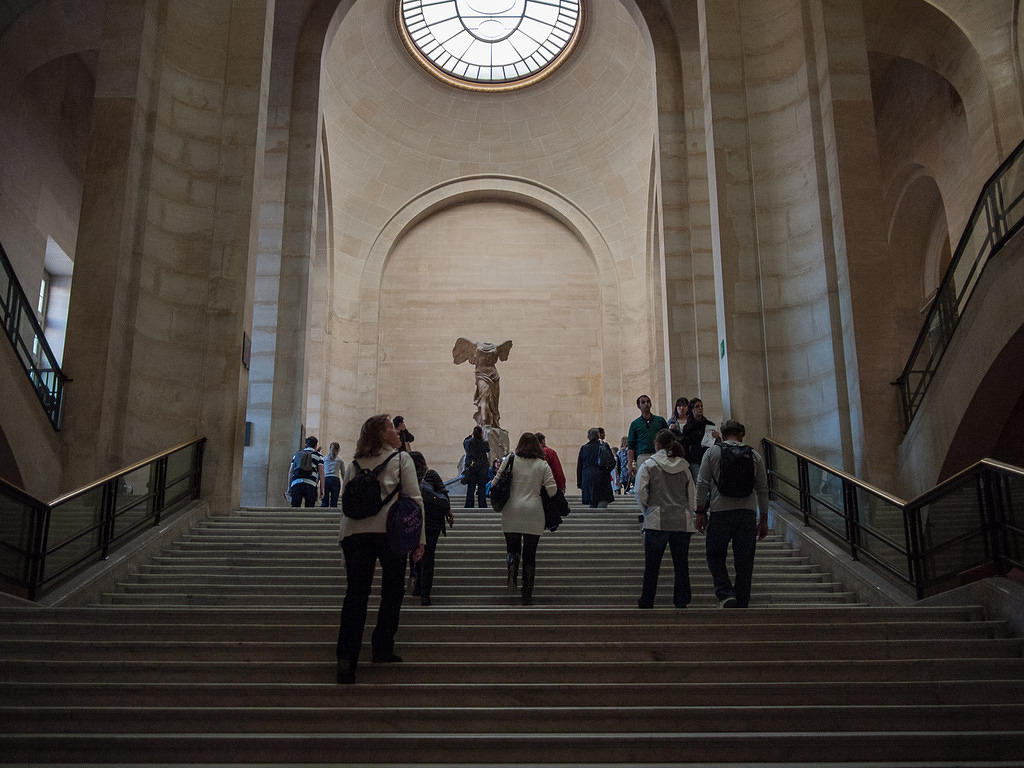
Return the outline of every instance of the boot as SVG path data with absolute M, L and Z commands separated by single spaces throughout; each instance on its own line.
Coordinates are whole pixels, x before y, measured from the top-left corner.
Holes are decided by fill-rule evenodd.
M 524 564 L 523 568 L 521 596 L 523 605 L 532 605 L 532 594 L 534 585 L 535 573 L 535 566 L 528 566 Z
M 520 555 L 517 553 L 507 553 L 507 589 L 511 592 L 515 591 L 517 585 Z

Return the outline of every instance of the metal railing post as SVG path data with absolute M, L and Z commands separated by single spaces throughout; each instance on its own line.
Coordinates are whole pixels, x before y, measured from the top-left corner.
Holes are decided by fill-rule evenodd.
M 164 507 L 166 495 L 167 475 L 168 457 L 165 456 L 156 462 L 153 472 L 154 476 L 154 487 L 155 491 L 153 501 L 154 525 L 159 525 Z
M 202 478 L 202 472 L 205 444 L 205 440 L 195 444 L 193 458 L 193 479 L 194 483 L 192 499 L 197 499 L 201 496 Z
M 807 461 L 800 457 L 797 457 L 798 481 L 801 512 L 803 516 L 805 526 L 810 526 L 811 520 L 809 471 Z
M 25 582 L 29 600 L 35 600 L 45 572 L 45 560 L 50 509 L 46 507 L 33 507 L 32 520 L 28 557 L 27 555 Z
M 920 528 L 920 508 L 904 508 L 903 512 L 908 566 L 918 601 L 924 598 L 925 592 L 924 553 L 922 549 L 922 532 Z
M 1007 554 L 1008 546 L 1003 506 L 1002 481 L 996 473 L 986 468 L 981 471 L 978 477 L 980 502 L 986 547 L 989 559 L 993 562 L 996 572 L 1002 575 L 1008 572 Z
M 855 560 L 859 559 L 860 535 L 860 527 L 859 506 L 855 487 L 848 480 L 842 479 L 844 509 L 847 525 L 847 538 L 850 548 L 851 557 Z
M 118 477 L 110 480 L 104 484 L 101 499 L 101 504 L 100 549 L 101 560 L 109 558 L 110 545 L 112 541 L 114 532 L 117 495 L 117 485 L 122 478 Z

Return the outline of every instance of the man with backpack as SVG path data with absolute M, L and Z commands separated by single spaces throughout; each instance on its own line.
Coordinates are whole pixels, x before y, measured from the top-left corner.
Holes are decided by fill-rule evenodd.
M 300 507 L 304 502 L 306 507 L 313 507 L 317 505 L 318 500 L 323 498 L 325 486 L 323 465 L 325 458 L 317 451 L 318 441 L 316 437 L 310 436 L 305 439 L 305 447 L 293 455 L 288 472 L 288 495 L 292 507 Z
M 767 517 L 769 493 L 764 461 L 758 453 L 743 443 L 745 428 L 740 422 L 729 419 L 720 427 L 722 440 L 704 453 L 696 483 L 697 497 L 696 528 L 706 534 L 706 559 L 713 579 L 716 598 L 721 608 L 745 608 L 749 605 L 756 541 L 767 536 Z M 731 582 L 726 564 L 727 548 L 732 543 L 736 578 L 735 585 Z

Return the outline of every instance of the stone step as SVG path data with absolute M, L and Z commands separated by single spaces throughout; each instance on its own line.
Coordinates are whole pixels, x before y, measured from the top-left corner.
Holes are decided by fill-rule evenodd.
M 687 706 L 638 706 L 631 708 L 630 719 L 624 719 L 621 706 L 461 707 L 384 707 L 346 706 L 340 701 L 333 706 L 196 708 L 192 706 L 100 707 L 63 706 L 47 707 L 0 707 L 0 733 L 13 734 L 43 730 L 57 735 L 101 732 L 115 722 L 123 734 L 191 733 L 313 733 L 353 734 L 376 733 L 434 734 L 439 732 L 529 734 L 572 734 L 580 732 L 632 734 L 638 720 L 647 733 L 672 734 L 680 732 L 694 734 L 733 733 L 736 722 L 758 722 L 758 728 L 775 734 L 805 732 L 810 721 L 830 732 L 887 731 L 895 739 L 902 732 L 969 730 L 979 732 L 1017 731 L 1024 720 L 1024 704 L 999 704 L 981 709 L 967 705 L 851 705 L 710 707 L 703 704 Z
M 506 640 L 472 641 L 423 641 L 410 631 L 400 638 L 405 659 L 419 663 L 457 659 L 466 664 L 504 662 L 541 663 L 576 662 L 679 662 L 697 659 L 708 662 L 735 661 L 756 658 L 763 661 L 803 660 L 809 658 L 828 658 L 834 661 L 958 658 L 963 659 L 1021 658 L 1021 640 L 1016 638 L 966 639 L 828 640 L 698 640 L 614 641 L 601 639 L 592 641 L 536 641 L 517 632 Z M 5 661 L 58 659 L 172 661 L 183 658 L 198 661 L 313 661 L 332 658 L 336 640 L 317 642 L 232 641 L 228 642 L 136 640 L 34 640 L 5 640 L 0 650 Z
M 347 764 L 392 762 L 409 754 L 418 763 L 473 765 L 504 764 L 632 763 L 703 764 L 712 754 L 717 764 L 743 762 L 820 764 L 821 755 L 841 755 L 844 764 L 871 761 L 892 766 L 893 755 L 912 756 L 918 765 L 954 764 L 958 761 L 977 766 L 982 761 L 1017 761 L 1024 750 L 1024 731 L 978 732 L 955 730 L 840 732 L 815 728 L 811 739 L 806 732 L 778 733 L 755 731 L 710 734 L 577 732 L 561 734 L 447 733 L 435 734 L 409 733 L 402 728 L 412 713 L 391 731 L 377 734 L 285 733 L 270 731 L 236 738 L 220 733 L 127 734 L 112 732 L 81 734 L 22 733 L 5 735 L 0 743 L 9 762 L 37 762 L 42 754 L 52 763 L 90 763 L 100 754 L 110 763 L 137 763 L 141 755 L 149 763 L 271 763 L 284 764 L 333 762 L 341 755 Z
M 140 606 L 245 607 L 286 608 L 300 602 L 295 595 L 217 593 L 208 591 L 196 592 L 104 593 L 103 598 L 107 604 L 117 606 L 136 605 Z M 818 592 L 794 592 L 783 594 L 755 594 L 751 599 L 751 607 L 813 607 L 838 604 L 859 605 L 853 592 L 822 591 Z M 636 590 L 623 591 L 617 594 L 582 595 L 558 593 L 546 593 L 539 582 L 533 594 L 534 605 L 560 607 L 612 606 L 627 607 L 635 604 L 638 597 Z M 519 598 L 518 594 L 447 595 L 440 588 L 431 591 L 433 601 L 470 608 L 481 607 L 518 606 Z M 334 594 L 302 597 L 300 604 L 315 607 L 340 606 L 343 594 Z M 715 603 L 709 592 L 706 596 L 697 595 L 691 605 L 703 608 L 713 607 Z M 671 594 L 658 595 L 656 605 L 671 605 Z
M 132 581 L 120 583 L 117 587 L 126 593 L 204 588 L 230 590 L 239 594 L 337 594 L 344 589 L 344 574 L 338 574 L 331 578 L 295 576 L 249 576 L 233 574 L 182 574 L 146 573 L 136 575 Z M 548 573 L 538 566 L 537 573 L 538 587 L 542 578 L 544 588 L 572 590 L 575 594 L 606 594 L 639 589 L 642 575 L 639 571 L 603 574 L 601 578 L 591 578 L 585 574 L 560 572 Z M 758 592 L 777 591 L 790 592 L 830 590 L 842 591 L 840 582 L 826 581 L 828 575 L 811 573 L 779 574 L 758 574 Z M 435 589 L 451 594 L 484 594 L 504 590 L 508 574 L 493 572 L 488 575 L 473 579 L 442 579 L 435 572 Z M 713 583 L 709 573 L 691 574 L 691 586 L 711 589 Z M 623 584 L 623 575 L 634 584 Z M 671 589 L 671 579 L 666 588 Z
M 497 707 L 513 705 L 527 707 L 609 706 L 628 707 L 644 706 L 655 700 L 664 706 L 688 706 L 725 707 L 744 706 L 750 703 L 750 682 L 678 682 L 568 682 L 546 683 L 498 682 L 479 684 L 456 682 L 406 683 L 398 680 L 385 686 L 360 683 L 345 689 L 343 697 L 334 683 L 266 682 L 112 682 L 108 680 L 93 682 L 0 682 L 0 700 L 25 707 L 60 707 L 72 703 L 85 707 L 143 707 L 157 704 L 168 707 L 233 707 L 242 702 L 251 707 L 329 707 L 343 705 L 353 707 Z M 874 680 L 782 682 L 758 681 L 757 700 L 762 707 L 785 706 L 798 702 L 804 706 L 833 705 L 839 700 L 848 705 L 951 705 L 1024 704 L 1024 687 L 1019 679 L 941 680 Z
M 159 561 L 140 566 L 136 572 L 140 580 L 149 575 L 217 577 L 227 575 L 236 575 L 240 577 L 303 579 L 307 580 L 344 578 L 345 570 L 343 564 L 309 566 L 300 561 L 284 563 L 250 559 L 246 565 L 198 561 L 186 562 L 162 557 Z M 635 559 L 614 562 L 596 561 L 592 564 L 548 562 L 543 564 L 545 573 L 562 577 L 567 575 L 589 579 L 589 572 L 617 579 L 625 575 L 641 576 L 642 570 Z M 502 561 L 494 559 L 479 560 L 474 564 L 439 556 L 435 565 L 435 579 L 456 581 L 468 579 L 474 581 L 487 578 L 504 578 Z M 821 570 L 809 564 L 784 562 L 763 565 L 755 564 L 755 573 L 759 576 L 773 574 L 791 577 L 797 580 L 828 578 Z M 703 576 L 707 568 L 702 560 L 691 566 L 691 580 Z
M 802 640 L 812 638 L 817 641 L 914 640 L 940 638 L 1006 638 L 1012 636 L 1006 621 L 947 622 L 801 623 L 777 624 L 697 621 L 681 623 L 652 620 L 644 623 L 573 623 L 571 619 L 562 624 L 514 623 L 507 617 L 508 623 L 444 623 L 421 623 L 404 620 L 401 636 L 421 642 L 474 642 L 527 634 L 534 641 L 590 642 L 597 638 L 604 642 L 635 642 L 649 640 L 653 632 L 658 639 L 670 642 L 726 642 L 734 640 L 739 628 L 744 638 L 757 641 Z M 117 623 L 116 630 L 117 640 L 181 641 L 201 639 L 207 642 L 333 642 L 337 634 L 337 617 L 336 613 L 321 623 L 291 624 L 196 623 L 184 620 L 174 623 Z M 67 638 L 70 632 L 77 642 L 110 639 L 114 625 L 106 622 L 46 622 L 26 620 L 8 621 L 0 625 L 0 656 L 7 641 L 30 642 Z
M 512 613 L 507 608 L 449 609 L 442 607 L 423 608 L 412 604 L 402 609 L 402 626 L 473 623 L 485 625 L 514 623 L 521 627 L 625 623 L 659 628 L 687 624 L 735 627 L 745 632 L 759 626 L 796 624 L 853 626 L 867 623 L 974 622 L 984 621 L 985 611 L 982 606 L 907 606 L 863 607 L 829 606 L 798 609 L 751 608 L 741 612 L 703 609 L 671 610 L 641 610 L 634 607 L 516 607 Z M 336 626 L 339 607 L 291 607 L 278 609 L 269 614 L 261 610 L 154 607 L 139 608 L 102 606 L 88 607 L 28 607 L 0 606 L 0 619 L 4 622 L 44 620 L 64 622 L 72 625 L 78 622 L 102 622 L 117 630 L 118 625 L 143 623 L 155 625 L 207 624 L 262 625 L 318 624 Z
M 762 660 L 757 658 L 734 661 L 661 661 L 639 664 L 632 660 L 599 662 L 560 661 L 556 662 L 467 662 L 446 660 L 383 665 L 361 664 L 358 682 L 372 685 L 411 684 L 499 684 L 512 680 L 520 684 L 640 683 L 745 683 L 755 688 L 764 682 L 816 682 L 822 684 L 868 681 L 1015 680 L 1024 685 L 1024 658 L 964 658 Z M 0 659 L 0 679 L 6 682 L 75 683 L 110 681 L 113 673 L 121 684 L 172 682 L 179 683 L 334 684 L 336 667 L 332 647 L 321 661 L 162 661 L 122 659 L 113 668 L 108 660 L 40 659 L 36 661 Z

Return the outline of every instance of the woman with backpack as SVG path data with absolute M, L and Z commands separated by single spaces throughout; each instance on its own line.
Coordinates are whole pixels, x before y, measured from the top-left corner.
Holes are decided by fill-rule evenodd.
M 645 609 L 653 608 L 661 562 L 667 545 L 670 550 L 674 567 L 673 603 L 676 608 L 686 608 L 692 598 L 688 564 L 688 552 L 692 534 L 697 530 L 694 517 L 696 495 L 695 484 L 682 453 L 682 447 L 671 430 L 663 429 L 658 432 L 655 438 L 656 453 L 642 464 L 636 475 L 636 498 L 643 516 L 643 532 L 645 563 L 639 607 Z
M 404 592 L 406 553 L 398 553 L 391 548 L 387 531 L 388 511 L 404 495 L 418 505 L 422 519 L 423 503 L 414 463 L 408 453 L 399 451 L 401 439 L 389 415 L 381 414 L 368 419 L 362 426 L 353 459 L 346 468 L 342 493 L 342 515 L 339 539 L 344 555 L 346 574 L 346 590 L 342 608 L 337 646 L 337 683 L 353 683 L 365 626 L 369 596 L 377 560 L 381 565 L 381 591 L 379 612 L 371 643 L 373 663 L 394 663 L 402 660 L 393 650 Z M 422 557 L 425 545 L 425 528 L 421 520 L 419 545 L 412 550 L 412 558 L 415 563 Z
M 527 432 L 522 435 L 513 454 L 506 457 L 499 469 L 491 486 L 507 473 L 511 474 L 510 490 L 508 499 L 501 508 L 503 532 L 506 540 L 507 586 L 510 591 L 515 590 L 521 559 L 522 567 L 521 600 L 523 605 L 531 605 L 536 569 L 536 553 L 540 537 L 544 530 L 545 516 L 540 491 L 543 486 L 550 497 L 554 497 L 557 491 L 557 485 L 540 443 L 535 434 Z

